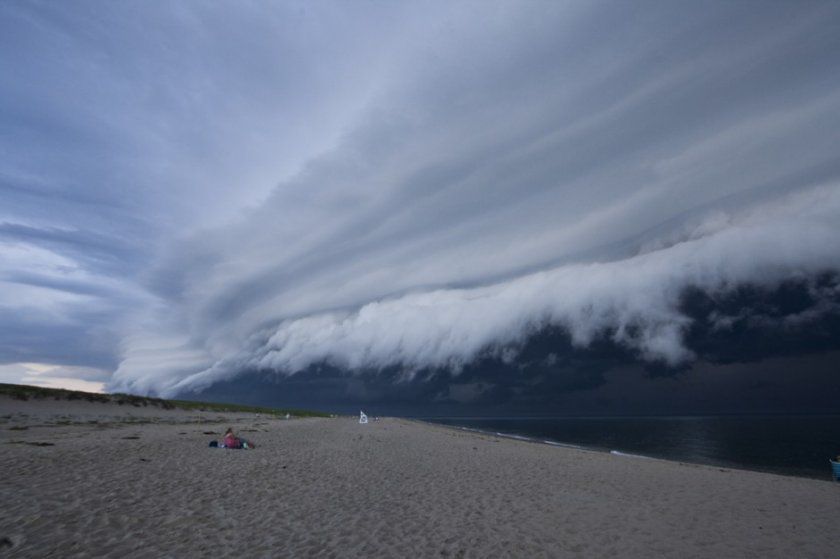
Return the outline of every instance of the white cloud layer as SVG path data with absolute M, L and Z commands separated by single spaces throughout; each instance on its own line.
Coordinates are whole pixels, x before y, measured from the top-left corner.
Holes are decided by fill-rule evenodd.
M 162 6 L 80 4 L 0 5 L 0 47 L 14 71 L 0 75 L 1 124 L 13 133 L 0 137 L 0 287 L 0 363 L 31 361 L 115 369 L 110 389 L 171 394 L 257 368 L 291 374 L 319 361 L 354 368 L 460 366 L 487 349 L 512 348 L 542 325 L 563 325 L 581 347 L 605 332 L 646 359 L 677 363 L 693 358 L 682 339 L 689 319 L 678 310 L 679 296 L 688 285 L 714 292 L 744 282 L 766 284 L 840 268 L 840 164 L 835 153 L 840 141 L 840 7 L 819 3 L 671 5 L 667 3 L 439 3 L 376 5 L 329 3 L 242 4 L 234 11 L 202 2 Z

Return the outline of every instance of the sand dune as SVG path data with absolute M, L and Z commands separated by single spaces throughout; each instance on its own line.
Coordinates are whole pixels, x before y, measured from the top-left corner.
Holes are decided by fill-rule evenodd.
M 0 554 L 12 557 L 184 557 L 213 556 L 288 557 L 835 557 L 840 515 L 840 484 L 604 454 L 505 439 L 390 418 L 363 426 L 347 418 L 280 420 L 248 415 L 151 410 L 140 419 L 125 419 L 128 412 L 109 405 L 84 403 L 14 402 L 0 399 Z M 210 449 L 207 443 L 229 423 L 260 445 L 254 452 Z

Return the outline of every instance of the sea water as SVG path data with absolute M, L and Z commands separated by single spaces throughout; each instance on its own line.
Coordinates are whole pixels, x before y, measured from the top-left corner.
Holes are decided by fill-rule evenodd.
M 768 472 L 821 479 L 831 479 L 829 459 L 840 455 L 840 415 L 797 415 L 789 416 L 762 416 L 617 417 L 489 418 L 421 418 L 427 421 L 563 446 L 577 447 L 621 454 Z

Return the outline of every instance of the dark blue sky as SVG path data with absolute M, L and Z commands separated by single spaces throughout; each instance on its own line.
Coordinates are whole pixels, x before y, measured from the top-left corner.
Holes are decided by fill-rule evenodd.
M 760 385 L 763 370 L 786 406 L 822 406 L 837 384 L 827 372 L 838 348 L 840 238 L 840 7 L 830 2 L 556 2 L 313 3 L 99 2 L 47 3 L 20 1 L 0 5 L 0 381 L 173 395 L 223 384 L 293 383 L 301 400 L 413 402 L 465 408 L 551 406 L 665 409 L 677 400 L 698 407 L 739 407 L 728 386 L 752 409 L 745 386 Z M 803 376 L 779 364 L 795 362 L 820 378 Z M 627 403 L 609 395 L 618 387 L 635 396 Z

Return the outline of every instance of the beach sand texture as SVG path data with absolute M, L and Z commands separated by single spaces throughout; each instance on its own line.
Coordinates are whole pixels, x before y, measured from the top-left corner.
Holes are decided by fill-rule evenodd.
M 0 556 L 19 557 L 607 557 L 837 557 L 840 528 L 840 484 L 553 447 L 396 419 L 387 419 L 363 425 L 349 418 L 280 420 L 245 414 L 136 410 L 130 424 L 118 405 L 88 403 L 17 402 L 0 400 Z M 208 448 L 208 442 L 230 424 L 259 445 L 253 452 Z

